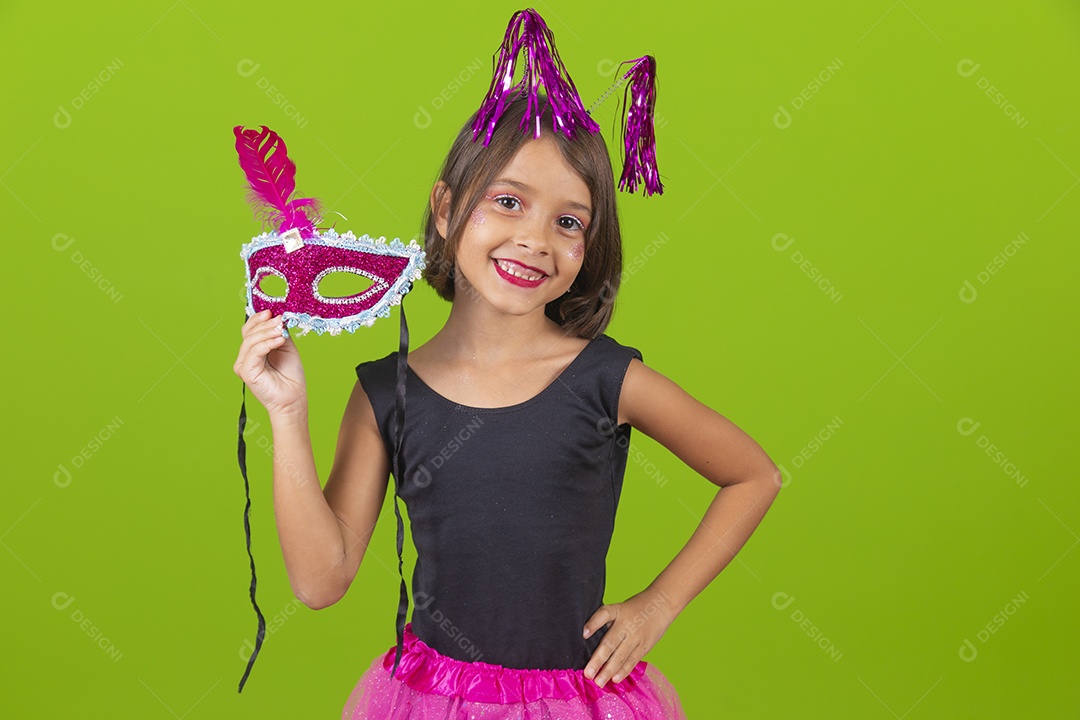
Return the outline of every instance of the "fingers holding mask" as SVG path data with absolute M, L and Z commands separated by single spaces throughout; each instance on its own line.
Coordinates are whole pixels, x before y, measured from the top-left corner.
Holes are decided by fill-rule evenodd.
M 249 384 L 256 381 L 265 363 L 266 356 L 285 342 L 286 338 L 283 333 L 281 316 L 273 317 L 269 310 L 251 315 L 241 328 L 242 342 L 233 371 Z

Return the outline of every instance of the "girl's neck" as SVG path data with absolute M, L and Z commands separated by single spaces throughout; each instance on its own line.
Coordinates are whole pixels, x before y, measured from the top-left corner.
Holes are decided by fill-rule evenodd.
M 450 313 L 445 324 L 428 343 L 437 347 L 440 355 L 447 357 L 475 360 L 482 364 L 526 356 L 534 357 L 568 335 L 557 323 L 546 317 L 542 307 L 526 315 L 515 315 L 499 312 L 483 303 L 458 300 L 452 303 Z

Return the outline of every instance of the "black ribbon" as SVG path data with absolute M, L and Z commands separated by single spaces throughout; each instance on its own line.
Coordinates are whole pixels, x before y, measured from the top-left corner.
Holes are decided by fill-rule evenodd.
M 394 506 L 397 523 L 397 546 L 399 575 L 401 579 L 399 604 L 396 621 L 397 644 L 394 663 L 390 677 L 394 676 L 403 651 L 404 629 L 408 606 L 408 595 L 403 573 L 403 560 L 404 526 L 398 503 L 398 499 L 401 485 L 400 462 L 401 447 L 404 428 L 405 394 L 408 347 L 409 337 L 403 301 L 400 306 L 400 338 L 397 362 L 395 432 L 395 442 L 393 462 L 393 472 L 395 484 Z
M 265 620 L 257 604 L 255 596 L 257 582 L 255 565 L 251 550 L 251 537 L 249 516 L 251 504 L 249 483 L 246 465 L 246 444 L 244 438 L 244 431 L 246 424 L 246 384 L 242 383 L 242 403 L 238 423 L 238 461 L 244 481 L 246 501 L 243 518 L 246 540 L 247 552 L 249 556 L 251 575 L 249 594 L 258 619 L 258 626 L 255 647 L 248 661 L 247 666 L 239 683 L 238 693 L 242 692 L 243 687 L 250 673 L 257 655 L 265 637 Z

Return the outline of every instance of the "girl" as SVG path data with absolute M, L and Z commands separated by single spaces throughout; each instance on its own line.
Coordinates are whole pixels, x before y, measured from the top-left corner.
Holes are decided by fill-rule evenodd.
M 519 128 L 528 103 L 520 98 L 508 104 L 486 148 L 472 140 L 473 117 L 461 128 L 433 188 L 425 215 L 426 280 L 451 306 L 445 326 L 408 356 L 407 397 L 399 486 L 408 510 L 417 557 L 412 586 L 415 607 L 398 663 L 393 648 L 372 661 L 342 711 L 350 720 L 422 718 L 604 718 L 662 720 L 685 718 L 677 693 L 659 670 L 643 659 L 687 604 L 729 563 L 757 526 L 779 490 L 777 467 L 752 438 L 643 362 L 641 352 L 606 336 L 621 272 L 621 245 L 612 168 L 600 134 L 551 132 L 550 107 L 544 106 L 539 140 Z M 295 344 L 282 334 L 282 319 L 263 312 L 246 321 L 235 371 L 267 409 L 273 429 L 275 515 L 291 587 L 310 608 L 323 608 L 341 599 L 359 570 L 387 491 L 394 440 L 396 352 L 362 364 L 341 424 L 335 458 L 325 489 L 320 489 L 309 436 L 304 376 Z M 632 427 L 654 438 L 721 491 L 688 543 L 645 589 L 619 602 L 604 603 L 605 557 L 611 539 Z

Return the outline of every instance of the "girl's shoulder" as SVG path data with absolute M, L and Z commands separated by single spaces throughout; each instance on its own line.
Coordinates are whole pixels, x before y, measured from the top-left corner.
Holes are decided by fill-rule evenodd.
M 606 355 L 620 361 L 624 360 L 627 362 L 635 358 L 643 362 L 643 355 L 639 348 L 633 345 L 622 343 L 606 333 L 601 333 L 593 344 L 599 345 Z
M 620 342 L 610 335 L 605 333 L 598 336 L 594 345 L 601 347 L 601 353 L 613 364 L 620 374 L 625 371 L 630 362 L 635 359 L 644 361 L 643 352 L 634 344 Z
M 380 358 L 366 360 L 359 363 L 355 368 L 357 378 L 369 398 L 388 392 L 393 393 L 397 382 L 398 370 L 398 351 L 394 351 Z

